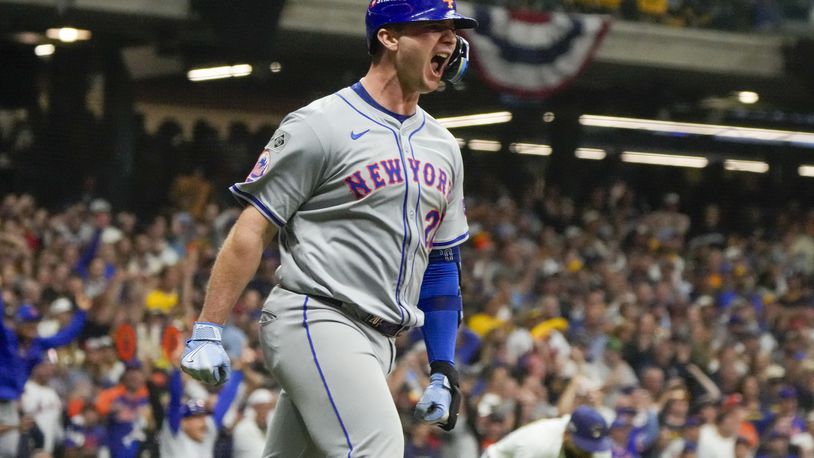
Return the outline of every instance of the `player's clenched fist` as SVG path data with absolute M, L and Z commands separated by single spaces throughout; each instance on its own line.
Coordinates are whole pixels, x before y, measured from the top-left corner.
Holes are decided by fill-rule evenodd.
M 195 322 L 191 338 L 187 341 L 185 349 L 181 359 L 181 369 L 195 379 L 208 384 L 221 385 L 228 379 L 230 372 L 230 360 L 222 345 L 221 337 L 223 326 L 206 322 Z
M 453 429 L 456 423 L 460 404 L 460 394 L 458 386 L 458 373 L 450 363 L 436 361 L 431 364 L 431 373 L 430 382 L 416 406 L 415 417 L 419 420 L 427 423 L 439 425 L 443 429 L 448 431 Z

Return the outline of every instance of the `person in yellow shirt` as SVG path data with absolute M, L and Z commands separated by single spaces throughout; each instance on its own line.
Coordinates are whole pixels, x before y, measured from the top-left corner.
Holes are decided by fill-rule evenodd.
M 177 270 L 174 266 L 166 266 L 160 273 L 160 281 L 158 286 L 147 294 L 145 298 L 145 307 L 148 312 L 159 311 L 165 314 L 171 314 L 179 303 L 179 295 L 180 277 Z

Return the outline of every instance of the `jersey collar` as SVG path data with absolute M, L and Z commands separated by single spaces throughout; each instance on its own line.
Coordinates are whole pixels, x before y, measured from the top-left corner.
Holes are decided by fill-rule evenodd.
M 414 117 L 415 113 L 411 115 L 404 115 L 396 113 L 387 109 L 373 99 L 363 86 L 360 81 L 352 85 L 351 87 L 358 96 L 368 104 L 377 110 L 399 121 L 399 123 L 403 123 L 413 117 Z

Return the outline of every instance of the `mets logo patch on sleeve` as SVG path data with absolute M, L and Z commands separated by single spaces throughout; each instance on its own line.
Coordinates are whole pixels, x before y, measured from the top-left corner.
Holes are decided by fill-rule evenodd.
M 261 153 L 254 167 L 247 177 L 245 182 L 253 182 L 259 179 L 268 171 L 270 158 L 269 149 L 264 149 Z

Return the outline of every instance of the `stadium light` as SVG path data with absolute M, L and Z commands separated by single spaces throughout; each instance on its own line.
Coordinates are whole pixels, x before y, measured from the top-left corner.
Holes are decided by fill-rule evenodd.
M 275 61 L 270 64 L 269 68 L 272 73 L 280 73 L 282 70 L 282 64 L 279 62 Z
M 500 142 L 491 140 L 473 139 L 468 142 L 469 149 L 479 151 L 492 152 L 496 152 L 501 150 L 502 146 Z
M 67 43 L 72 43 L 78 41 L 84 41 L 88 40 L 92 37 L 92 33 L 88 30 L 69 27 L 65 27 L 61 28 L 48 28 L 45 35 L 50 39 L 57 40 Z
M 696 156 L 679 155 L 628 151 L 624 151 L 621 156 L 623 162 L 642 164 L 695 168 L 705 168 L 709 161 L 704 157 Z
M 756 92 L 748 91 L 739 91 L 737 95 L 739 102 L 745 104 L 753 104 L 759 101 L 759 96 Z
M 511 143 L 509 148 L 513 153 L 532 155 L 547 156 L 551 154 L 552 150 L 549 145 L 538 144 L 524 143 Z
M 726 159 L 724 162 L 724 169 L 730 171 L 748 172 L 757 173 L 765 173 L 769 171 L 769 164 L 765 162 L 761 161 L 738 160 L 732 159 Z
M 441 118 L 436 120 L 443 126 L 447 128 L 467 127 L 474 126 L 496 124 L 505 123 L 511 121 L 512 117 L 511 112 L 506 111 L 485 113 L 480 114 Z
M 736 139 L 756 142 L 777 143 L 790 143 L 806 147 L 814 147 L 814 132 L 776 130 L 772 129 L 763 129 L 721 125 L 691 123 L 605 116 L 585 114 L 580 117 L 580 124 L 584 126 L 629 129 L 675 134 L 707 135 L 725 139 Z
M 607 155 L 606 151 L 602 149 L 592 148 L 577 148 L 574 153 L 576 157 L 580 159 L 593 160 L 601 160 L 605 159 Z
M 807 177 L 814 177 L 814 165 L 802 165 L 798 167 L 798 172 L 800 176 Z
M 42 44 L 35 47 L 34 50 L 35 55 L 39 57 L 45 57 L 53 55 L 55 51 L 55 46 L 52 44 Z
M 237 65 L 193 69 L 187 72 L 187 76 L 189 80 L 194 82 L 237 77 L 243 77 L 252 73 L 252 66 L 248 64 L 239 64 Z

